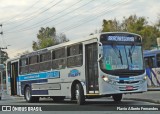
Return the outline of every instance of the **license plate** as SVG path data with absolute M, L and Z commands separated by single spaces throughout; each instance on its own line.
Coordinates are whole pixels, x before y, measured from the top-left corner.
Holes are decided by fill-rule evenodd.
M 126 86 L 126 90 L 133 90 L 133 86 Z

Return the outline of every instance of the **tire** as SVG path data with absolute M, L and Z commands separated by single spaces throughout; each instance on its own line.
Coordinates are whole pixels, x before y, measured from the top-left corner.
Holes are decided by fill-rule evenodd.
M 33 97 L 33 102 L 39 102 L 39 97 Z
M 53 102 L 59 102 L 64 101 L 65 97 L 66 96 L 55 96 L 51 98 L 55 101 Z
M 78 106 L 79 105 L 81 105 L 85 104 L 85 100 L 84 91 L 82 86 L 79 82 L 78 84 L 76 84 L 74 91 L 75 89 L 75 97 L 77 101 Z
M 39 101 L 39 97 L 33 97 L 31 93 L 31 89 L 28 85 L 25 89 L 25 93 L 24 93 L 26 101 L 29 103 L 38 102 Z
M 113 95 L 112 96 L 113 100 L 116 102 L 120 102 L 122 99 L 122 94 L 115 94 Z

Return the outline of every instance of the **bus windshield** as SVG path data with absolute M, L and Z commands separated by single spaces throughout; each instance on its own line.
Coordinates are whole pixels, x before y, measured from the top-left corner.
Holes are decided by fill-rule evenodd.
M 123 70 L 121 69 L 126 70 L 143 70 L 143 64 L 142 51 L 141 46 L 131 45 L 103 45 L 103 57 L 101 63 L 101 69 L 104 70 Z

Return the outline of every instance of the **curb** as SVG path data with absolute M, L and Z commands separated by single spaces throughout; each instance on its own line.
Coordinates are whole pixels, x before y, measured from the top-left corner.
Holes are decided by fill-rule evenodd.
M 125 100 L 132 100 L 141 101 L 153 103 L 160 104 L 160 101 L 156 100 L 147 99 L 137 98 L 122 98 Z
M 160 88 L 148 88 L 147 91 L 160 91 Z

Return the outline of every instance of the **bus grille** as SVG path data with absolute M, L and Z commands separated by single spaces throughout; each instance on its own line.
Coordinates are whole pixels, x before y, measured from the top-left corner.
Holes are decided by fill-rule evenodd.
M 130 90 L 126 89 L 126 87 L 119 87 L 119 90 L 122 91 L 133 91 L 138 90 L 138 89 L 137 85 L 136 87 L 132 87 L 134 88 Z
M 136 84 L 140 82 L 141 81 L 120 81 L 116 83 L 123 84 Z

